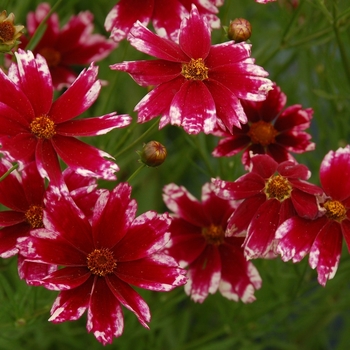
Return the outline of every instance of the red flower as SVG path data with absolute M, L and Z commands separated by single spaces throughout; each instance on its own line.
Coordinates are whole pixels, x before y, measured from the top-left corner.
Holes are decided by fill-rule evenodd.
M 50 320 L 56 323 L 79 319 L 87 308 L 87 330 L 93 332 L 97 340 L 104 344 L 112 342 L 113 338 L 121 335 L 123 331 L 123 315 L 121 305 L 134 312 L 141 324 L 147 328 L 150 320 L 150 313 L 147 303 L 129 286 L 131 284 L 141 288 L 157 291 L 168 291 L 186 282 L 183 270 L 179 268 L 174 259 L 161 252 L 169 237 L 168 229 L 171 221 L 167 214 L 161 215 L 149 211 L 135 218 L 137 207 L 136 202 L 130 199 L 131 187 L 126 183 L 121 183 L 111 192 L 106 191 L 101 194 L 95 206 L 91 223 L 69 198 L 59 197 L 55 191 L 50 192 L 48 200 L 52 204 L 45 209 L 44 216 L 45 229 L 32 230 L 32 236 L 17 240 L 21 255 L 30 261 L 60 265 L 62 268 L 42 279 L 40 283 L 47 288 L 61 291 L 52 307 Z
M 276 234 L 279 241 L 277 250 L 281 255 L 283 260 L 287 261 L 291 259 L 295 262 L 299 262 L 305 255 L 309 253 L 309 264 L 313 269 L 317 268 L 318 276 L 318 282 L 324 286 L 328 280 L 333 278 L 337 270 L 341 253 L 343 236 L 350 250 L 350 147 L 349 145 L 344 148 L 340 148 L 336 151 L 331 151 L 326 155 L 321 164 L 320 171 L 320 180 L 325 194 L 320 199 L 320 216 L 314 220 L 310 220 L 294 217 L 288 220 L 279 227 Z
M 223 131 L 219 129 L 214 134 L 225 137 L 219 143 L 212 153 L 214 157 L 232 156 L 243 150 L 242 158 L 242 162 L 248 170 L 251 160 L 252 154 L 268 154 L 279 163 L 288 160 L 296 161 L 288 152 L 303 153 L 307 151 L 314 150 L 315 144 L 309 141 L 311 137 L 309 134 L 303 131 L 309 127 L 313 112 L 312 108 L 302 109 L 301 105 L 294 105 L 284 109 L 286 102 L 286 96 L 279 87 L 274 84 L 273 90 L 270 90 L 265 101 L 259 102 L 242 101 L 243 108 L 248 118 L 248 123 L 239 128 L 235 127 L 228 131 Z
M 189 279 L 185 287 L 185 291 L 194 301 L 202 303 L 209 294 L 213 294 L 218 290 L 228 299 L 237 301 L 241 299 L 245 303 L 255 301 L 254 290 L 261 288 L 261 279 L 258 272 L 252 263 L 246 260 L 243 254 L 242 245 L 244 238 L 238 237 L 230 237 L 226 231 L 227 221 L 237 204 L 231 201 L 221 199 L 214 194 L 214 185 L 206 183 L 202 189 L 202 203 L 193 197 L 185 188 L 172 184 L 165 186 L 163 198 L 168 208 L 174 212 L 175 216 L 170 226 L 171 240 L 167 250 L 183 267 L 189 265 L 188 274 Z
M 97 78 L 98 68 L 92 64 L 87 70 L 83 70 L 75 81 L 56 101 L 52 102 L 53 92 L 50 73 L 45 60 L 39 54 L 36 59 L 30 51 L 26 52 L 19 49 L 16 54 L 18 65 L 12 64 L 7 76 L 0 70 L 0 83 L 2 87 L 2 93 L 0 97 L 0 141 L 3 151 L 13 159 L 26 163 L 35 159 L 42 177 L 46 176 L 57 184 L 61 181 L 61 171 L 57 155 L 61 157 L 64 162 L 81 175 L 114 180 L 118 166 L 110 160 L 106 160 L 104 156 L 113 159 L 109 154 L 84 143 L 74 137 L 79 136 L 90 136 L 104 134 L 115 128 L 127 126 L 132 119 L 127 115 L 117 115 L 113 113 L 94 118 L 75 120 L 71 120 L 88 109 L 98 97 L 101 85 Z
M 200 132 L 211 133 L 216 125 L 231 130 L 233 126 L 241 127 L 241 123 L 246 123 L 247 119 L 239 99 L 246 99 L 256 101 L 265 100 L 267 91 L 271 88 L 271 81 L 266 78 L 267 74 L 262 68 L 254 64 L 254 60 L 250 56 L 250 45 L 243 43 L 236 44 L 232 41 L 221 44 L 211 46 L 210 39 L 210 28 L 206 20 L 200 16 L 197 8 L 193 5 L 189 18 L 185 18 L 182 22 L 179 37 L 179 44 L 159 37 L 150 31 L 139 22 L 135 24 L 128 37 L 131 45 L 141 51 L 159 58 L 155 60 L 124 62 L 112 65 L 111 69 L 128 72 L 139 85 L 144 86 L 154 85 L 156 87 L 140 101 L 135 108 L 138 113 L 138 122 L 146 122 L 155 117 L 161 115 L 160 128 L 170 123 L 174 125 L 182 126 L 187 133 L 196 134 Z
M 322 190 L 318 187 L 305 181 L 310 177 L 310 173 L 306 166 L 289 161 L 283 162 L 279 164 L 267 155 L 257 155 L 251 158 L 252 165 L 250 173 L 243 175 L 234 182 L 228 182 L 217 179 L 213 180 L 217 187 L 217 194 L 224 199 L 230 199 L 243 200 L 230 218 L 228 224 L 228 230 L 234 235 L 242 234 L 242 231 L 247 230 L 244 246 L 245 255 L 248 259 L 268 256 L 273 251 L 276 245 L 275 234 L 277 228 L 286 220 L 295 215 L 314 219 L 319 214 L 315 195 L 321 194 Z
M 99 34 L 92 34 L 93 30 L 93 14 L 87 11 L 71 17 L 67 24 L 61 30 L 59 24 L 59 19 L 57 13 L 52 13 L 46 23 L 47 27 L 42 37 L 37 44 L 34 50 L 34 54 L 38 53 L 44 57 L 48 64 L 52 78 L 54 89 L 61 89 L 70 85 L 76 79 L 77 75 L 71 66 L 76 65 L 84 65 L 89 64 L 94 61 L 98 61 L 106 57 L 116 46 L 114 42 Z M 21 38 L 22 44 L 19 46 L 24 49 L 40 24 L 50 11 L 50 5 L 47 3 L 40 3 L 35 12 L 29 12 L 27 16 L 27 23 L 28 37 L 22 36 Z
M 161 36 L 166 37 L 174 41 L 178 41 L 179 30 L 182 19 L 190 12 L 192 3 L 196 5 L 202 15 L 207 18 L 212 28 L 220 28 L 220 20 L 216 15 L 218 12 L 217 6 L 221 6 L 224 0 L 209 0 L 204 2 L 200 0 L 169 0 L 165 1 L 161 0 L 120 0 L 113 8 L 108 15 L 105 21 L 105 26 L 106 30 L 111 32 L 111 38 L 118 42 L 124 39 L 130 31 L 134 23 L 138 20 L 146 27 L 151 20 L 155 31 Z

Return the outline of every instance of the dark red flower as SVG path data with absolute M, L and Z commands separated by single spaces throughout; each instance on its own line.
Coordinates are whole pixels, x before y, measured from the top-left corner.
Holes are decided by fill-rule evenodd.
M 163 198 L 167 206 L 175 214 L 170 227 L 171 240 L 167 247 L 167 252 L 177 260 L 183 268 L 188 265 L 188 281 L 185 287 L 185 291 L 194 301 L 202 303 L 209 294 L 214 294 L 219 290 L 222 295 L 228 299 L 237 301 L 241 299 L 245 303 L 251 302 L 255 300 L 254 292 L 261 287 L 261 278 L 253 264 L 244 258 L 242 246 L 244 238 L 230 236 L 226 229 L 228 219 L 236 207 L 237 203 L 219 198 L 215 193 L 213 184 L 206 183 L 202 189 L 202 203 L 193 197 L 185 188 L 172 184 L 165 186 Z
M 224 199 L 230 199 L 243 200 L 230 218 L 228 224 L 228 230 L 234 235 L 240 235 L 247 230 L 244 246 L 245 255 L 248 259 L 268 256 L 273 251 L 276 245 L 275 233 L 278 227 L 286 220 L 295 215 L 308 218 L 315 218 L 319 212 L 315 196 L 322 194 L 322 189 L 305 181 L 311 176 L 310 172 L 306 166 L 290 161 L 286 161 L 279 164 L 268 155 L 257 155 L 251 158 L 252 167 L 249 173 L 242 176 L 232 183 L 217 179 L 213 180 L 217 187 L 217 194 Z
M 290 218 L 278 228 L 276 235 L 279 241 L 277 251 L 281 254 L 283 261 L 293 260 L 293 262 L 298 262 L 309 253 L 309 264 L 314 270 L 316 267 L 318 274 L 318 282 L 325 287 L 326 282 L 334 277 L 337 270 L 341 254 L 342 244 L 344 238 L 350 251 L 350 147 L 349 145 L 344 148 L 340 148 L 336 151 L 331 151 L 326 155 L 321 164 L 320 171 L 320 180 L 325 194 L 320 199 L 320 208 L 319 217 L 314 220 L 309 220 L 297 217 Z

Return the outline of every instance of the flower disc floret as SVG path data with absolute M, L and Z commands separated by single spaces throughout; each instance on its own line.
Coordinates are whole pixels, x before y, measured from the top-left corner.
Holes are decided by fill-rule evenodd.
M 0 24 L 0 40 L 3 42 L 7 42 L 13 39 L 15 32 L 14 26 L 9 22 L 7 20 L 5 23 L 5 21 L 1 23 Z
M 202 234 L 208 244 L 212 244 L 218 246 L 224 243 L 225 237 L 225 232 L 222 226 L 218 225 L 211 224 L 209 227 L 206 227 L 202 228 Z
M 44 227 L 43 222 L 43 207 L 38 205 L 31 205 L 27 211 L 25 212 L 25 216 L 26 220 L 34 230 L 36 228 L 40 228 Z
M 264 191 L 268 199 L 270 199 L 274 198 L 280 201 L 281 202 L 290 197 L 292 191 L 292 187 L 289 182 L 286 178 L 280 175 L 276 175 L 274 176 L 269 178 L 265 186 Z
M 342 203 L 337 200 L 327 200 L 323 205 L 326 210 L 326 214 L 325 215 L 330 219 L 340 222 L 346 218 L 346 213 L 347 211 L 345 207 Z
M 117 265 L 117 261 L 114 257 L 113 252 L 106 248 L 102 248 L 100 249 L 96 249 L 87 256 L 87 266 L 91 273 L 101 277 L 113 273 L 113 272 Z
M 266 122 L 261 120 L 255 123 L 252 123 L 249 130 L 248 135 L 251 139 L 251 142 L 255 144 L 259 144 L 263 146 L 267 146 L 276 142 L 275 138 L 278 133 L 278 132 L 271 123 Z
M 43 56 L 46 60 L 47 64 L 48 64 L 49 68 L 57 67 L 61 62 L 61 57 L 62 57 L 61 53 L 57 50 L 53 48 L 49 47 L 45 47 L 39 50 L 39 54 Z
M 43 116 L 36 117 L 30 124 L 30 128 L 32 132 L 36 137 L 41 138 L 49 139 L 53 137 L 56 133 L 55 127 L 55 123 L 47 116 L 43 115 Z
M 191 58 L 191 61 L 182 65 L 182 69 L 181 73 L 186 79 L 191 80 L 199 80 L 204 81 L 202 80 L 208 79 L 208 70 L 210 70 L 206 67 L 204 62 L 202 58 L 196 59 Z

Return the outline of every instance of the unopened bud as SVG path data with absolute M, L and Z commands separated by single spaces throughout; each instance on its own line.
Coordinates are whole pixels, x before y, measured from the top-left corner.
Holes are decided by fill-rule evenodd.
M 243 18 L 236 18 L 235 20 L 231 21 L 229 26 L 227 30 L 227 35 L 229 39 L 233 40 L 238 43 L 241 42 L 248 40 L 251 36 L 252 30 L 250 22 Z
M 15 17 L 13 13 L 11 13 L 7 16 L 6 10 L 3 10 L 0 14 L 0 52 L 9 52 L 13 47 L 19 43 L 18 39 L 22 34 L 24 27 L 23 25 L 14 25 L 14 21 Z
M 167 155 L 167 151 L 165 147 L 160 143 L 156 141 L 151 141 L 145 144 L 144 145 L 142 151 L 140 151 L 136 152 L 140 155 L 140 161 L 148 166 L 152 167 L 156 167 L 162 164 L 165 160 Z

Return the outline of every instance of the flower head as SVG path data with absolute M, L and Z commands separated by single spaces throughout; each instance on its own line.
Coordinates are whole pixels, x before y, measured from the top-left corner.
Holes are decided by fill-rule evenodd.
M 310 177 L 310 173 L 306 166 L 290 161 L 286 161 L 279 164 L 267 155 L 255 155 L 251 160 L 252 164 L 250 172 L 242 176 L 233 182 L 227 182 L 219 179 L 213 180 L 217 187 L 217 193 L 221 198 L 243 200 L 230 218 L 228 224 L 228 230 L 234 235 L 239 235 L 246 230 L 246 238 L 244 242 L 245 256 L 250 259 L 266 256 L 274 252 L 276 244 L 275 233 L 279 225 L 289 218 L 295 215 L 308 218 L 314 218 L 319 214 L 315 195 L 319 195 L 323 192 L 319 187 L 305 181 Z
M 278 228 L 276 235 L 279 241 L 277 250 L 281 255 L 283 260 L 286 261 L 291 259 L 295 262 L 299 262 L 305 255 L 309 253 L 309 263 L 312 268 L 317 270 L 319 283 L 324 286 L 328 280 L 334 277 L 338 267 L 341 253 L 343 236 L 350 251 L 350 184 L 349 180 L 350 172 L 350 147 L 349 145 L 344 148 L 340 148 L 336 151 L 331 151 L 326 155 L 321 164 L 320 173 L 320 181 L 325 194 L 319 198 L 320 206 L 319 216 L 315 220 L 311 220 L 295 217 L 289 219 Z
M 232 130 L 226 131 L 218 129 L 214 134 L 223 137 L 212 153 L 214 157 L 232 156 L 243 150 L 242 158 L 242 162 L 248 170 L 251 162 L 251 156 L 255 154 L 269 154 L 275 161 L 280 162 L 296 159 L 288 152 L 299 153 L 314 150 L 315 144 L 310 141 L 311 136 L 304 131 L 310 126 L 313 111 L 311 108 L 303 109 L 301 105 L 294 105 L 284 109 L 286 102 L 286 96 L 275 83 L 274 88 L 268 92 L 266 100 L 261 102 L 242 101 L 244 110 L 248 118 L 248 123 L 239 128 L 234 126 Z
M 2 146 L 2 152 L 8 154 L 12 159 L 26 163 L 35 160 L 42 177 L 47 177 L 57 185 L 61 180 L 61 171 L 57 155 L 67 164 L 78 173 L 82 175 L 113 180 L 118 167 L 112 160 L 105 159 L 105 157 L 113 159 L 109 154 L 86 144 L 75 138 L 79 136 L 90 136 L 104 134 L 115 128 L 127 126 L 132 119 L 127 115 L 117 115 L 113 113 L 98 117 L 86 119 L 73 119 L 89 108 L 98 97 L 101 86 L 100 82 L 97 78 L 98 68 L 92 64 L 88 69 L 84 70 L 70 87 L 56 100 L 52 103 L 53 91 L 50 72 L 45 60 L 41 55 L 34 57 L 32 52 L 19 49 L 15 54 L 18 64 L 11 65 L 7 76 L 0 69 L 0 82 L 3 92 L 0 98 L 0 142 Z
M 216 196 L 214 185 L 207 183 L 202 187 L 202 201 L 200 202 L 189 193 L 185 188 L 172 184 L 165 186 L 163 198 L 168 208 L 175 213 L 170 228 L 171 240 L 167 247 L 167 251 L 184 267 L 188 265 L 188 281 L 185 287 L 185 292 L 196 302 L 203 302 L 209 294 L 214 294 L 219 290 L 222 295 L 231 300 L 241 300 L 245 303 L 255 301 L 254 291 L 261 287 L 261 279 L 258 272 L 252 263 L 247 261 L 243 254 L 242 245 L 244 238 L 230 236 L 227 231 L 227 220 L 238 204 L 233 201 L 225 200 Z
M 14 21 L 15 17 L 13 13 L 11 13 L 7 16 L 6 10 L 3 10 L 0 14 L 0 52 L 9 52 L 15 45 L 19 43 L 18 39 L 19 39 L 23 32 L 24 26 L 22 25 L 14 25 Z
M 135 108 L 138 113 L 138 122 L 146 122 L 161 114 L 160 129 L 168 124 L 182 126 L 188 134 L 196 134 L 200 132 L 211 133 L 217 124 L 222 128 L 231 130 L 233 126 L 241 127 L 241 123 L 246 123 L 247 119 L 239 99 L 246 99 L 254 101 L 265 100 L 267 91 L 272 87 L 271 81 L 266 78 L 267 74 L 262 68 L 254 64 L 254 60 L 250 56 L 250 44 L 229 42 L 211 46 L 210 40 L 211 36 L 210 28 L 205 18 L 201 17 L 194 4 L 188 18 L 184 18 L 181 25 L 179 37 L 179 44 L 160 37 L 151 32 L 139 22 L 135 24 L 128 37 L 131 44 L 140 51 L 155 56 L 156 60 L 124 62 L 112 65 L 111 69 L 128 72 L 137 83 L 142 86 L 155 86 L 153 90 L 140 101 Z
M 135 218 L 137 207 L 136 202 L 130 199 L 131 187 L 126 183 L 121 183 L 111 192 L 105 191 L 100 195 L 94 208 L 93 216 L 91 222 L 69 197 L 60 197 L 55 190 L 51 192 L 48 200 L 52 203 L 44 212 L 44 222 L 46 229 L 33 230 L 30 237 L 19 239 L 18 244 L 21 253 L 27 260 L 47 264 L 55 264 L 64 267 L 37 281 L 48 289 L 61 290 L 52 307 L 50 321 L 57 323 L 79 319 L 87 309 L 87 330 L 93 332 L 97 340 L 104 344 L 109 343 L 122 334 L 124 324 L 121 304 L 134 313 L 142 325 L 147 328 L 150 320 L 150 311 L 147 304 L 130 285 L 155 291 L 168 291 L 186 282 L 183 270 L 179 268 L 174 259 L 160 251 L 169 239 L 168 229 L 171 221 L 168 215 L 159 215 L 154 212 L 149 211 Z

